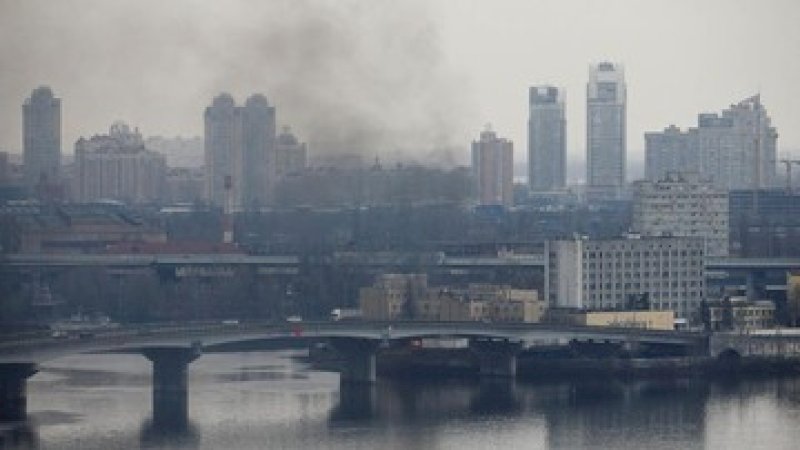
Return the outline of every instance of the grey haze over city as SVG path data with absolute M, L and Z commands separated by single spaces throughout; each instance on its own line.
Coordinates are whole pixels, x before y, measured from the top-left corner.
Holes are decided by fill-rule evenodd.
M 219 92 L 229 92 L 241 103 L 251 92 L 263 92 L 278 109 L 278 125 L 291 125 L 300 138 L 309 142 L 311 152 L 346 151 L 393 160 L 410 159 L 447 164 L 467 162 L 469 144 L 487 122 L 515 143 L 515 161 L 526 160 L 527 87 L 547 83 L 566 88 L 570 178 L 581 178 L 585 147 L 585 95 L 589 64 L 605 59 L 624 63 L 628 90 L 628 157 L 634 173 L 643 159 L 643 133 L 675 124 L 683 128 L 695 125 L 698 112 L 718 111 L 759 91 L 779 133 L 779 154 L 800 148 L 800 132 L 794 126 L 800 119 L 800 60 L 793 56 L 800 46 L 800 4 L 791 0 L 755 1 L 413 1 L 272 1 L 268 2 L 136 1 L 81 0 L 68 2 L 0 0 L 0 61 L 6 70 L 0 71 L 0 150 L 21 152 L 20 104 L 38 84 L 48 84 L 63 101 L 63 151 L 68 156 L 76 139 L 105 131 L 111 122 L 121 118 L 148 135 L 202 135 L 202 111 Z

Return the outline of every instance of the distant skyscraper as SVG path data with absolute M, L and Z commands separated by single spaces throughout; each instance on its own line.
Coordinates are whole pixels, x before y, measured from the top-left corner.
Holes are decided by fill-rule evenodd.
M 237 209 L 250 209 L 265 205 L 270 202 L 270 195 L 275 177 L 275 153 L 276 123 L 275 108 L 270 106 L 266 98 L 260 94 L 256 94 L 247 99 L 244 107 L 237 107 L 232 97 L 227 94 L 222 94 L 215 98 L 211 106 L 205 110 L 205 151 L 207 182 L 207 194 L 211 204 L 224 205 L 226 200 L 225 179 L 229 177 L 231 184 L 232 208 Z
M 566 128 L 564 94 L 562 90 L 551 86 L 536 86 L 530 88 L 529 99 L 528 143 L 529 187 L 531 191 L 553 191 L 565 187 L 566 181 Z
M 589 83 L 587 89 L 587 184 L 590 192 L 596 192 L 608 195 L 618 196 L 625 184 L 626 176 L 626 85 L 624 79 L 624 71 L 621 65 L 608 62 L 602 62 L 590 67 Z
M 206 110 L 204 115 L 205 129 L 205 138 L 204 143 L 205 149 L 206 195 L 209 202 L 214 205 L 221 206 L 225 205 L 227 200 L 226 178 L 232 181 L 234 175 L 235 163 L 239 157 L 241 146 L 241 121 L 240 112 L 236 107 L 233 99 L 227 92 L 217 96 Z
M 146 149 L 138 129 L 132 131 L 125 123 L 117 122 L 110 127 L 108 135 L 96 135 L 88 139 L 80 138 L 75 145 L 75 174 L 73 194 L 78 202 L 89 202 L 108 199 L 122 201 L 134 204 L 159 203 L 166 199 L 166 161 L 163 155 Z
M 698 114 L 698 126 L 683 132 L 673 125 L 663 131 L 645 134 L 646 179 L 656 181 L 668 173 L 693 171 L 710 180 L 718 188 L 728 190 L 740 189 L 767 188 L 775 186 L 777 182 L 775 169 L 777 133 L 759 99 L 755 96 L 744 100 L 723 111 L 721 115 L 714 113 Z
M 513 203 L 513 143 L 509 140 L 498 138 L 495 132 L 488 128 L 480 134 L 480 140 L 472 142 L 472 171 L 477 187 L 480 205 L 499 205 L 510 207 Z
M 52 184 L 59 182 L 61 158 L 61 99 L 55 98 L 50 87 L 42 86 L 33 90 L 30 96 L 23 105 L 23 148 L 24 178 L 25 184 L 29 187 L 35 187 L 43 183 Z
M 266 205 L 270 200 L 275 178 L 275 155 L 276 121 L 275 107 L 270 106 L 265 96 L 257 93 L 248 98 L 242 111 L 242 145 L 240 178 L 241 191 L 239 195 L 243 208 L 255 208 Z

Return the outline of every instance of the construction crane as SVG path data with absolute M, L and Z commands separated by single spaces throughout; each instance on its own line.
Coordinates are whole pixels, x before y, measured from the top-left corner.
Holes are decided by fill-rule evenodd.
M 786 191 L 791 194 L 793 190 L 792 181 L 792 164 L 800 165 L 800 160 L 795 160 L 785 158 L 777 161 L 785 165 L 786 173 Z

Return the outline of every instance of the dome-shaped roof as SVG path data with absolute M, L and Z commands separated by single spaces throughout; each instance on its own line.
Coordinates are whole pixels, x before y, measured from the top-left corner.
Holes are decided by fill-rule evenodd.
M 262 108 L 270 107 L 267 98 L 262 94 L 253 94 L 246 100 L 245 107 L 256 107 Z
M 54 98 L 54 94 L 49 86 L 43 86 L 38 87 L 32 91 L 31 98 L 43 98 L 50 99 Z
M 232 108 L 235 106 L 235 102 L 232 96 L 228 93 L 221 93 L 215 97 L 212 103 L 212 107 L 219 107 Z
M 295 135 L 291 131 L 290 127 L 286 126 L 282 128 L 282 132 L 278 135 L 277 140 L 278 143 L 284 145 L 297 145 L 298 141 Z

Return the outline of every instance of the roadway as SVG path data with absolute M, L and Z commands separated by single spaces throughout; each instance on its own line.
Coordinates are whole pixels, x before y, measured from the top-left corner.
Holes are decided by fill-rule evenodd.
M 115 268 L 124 267 L 173 266 L 261 266 L 298 267 L 302 262 L 302 257 L 295 255 L 196 254 L 58 254 L 28 253 L 26 254 L 8 254 L 0 258 L 0 263 L 9 267 L 59 267 L 98 266 Z M 511 255 L 499 257 L 449 257 L 437 252 L 434 257 L 418 259 L 411 258 L 417 264 L 455 268 L 484 267 L 532 267 L 545 268 L 547 259 L 542 254 Z M 706 262 L 706 270 L 767 270 L 771 269 L 786 270 L 800 268 L 800 258 L 708 258 Z M 347 265 L 374 266 L 403 266 L 408 258 L 379 253 L 338 258 L 335 254 L 328 258 L 321 260 Z

